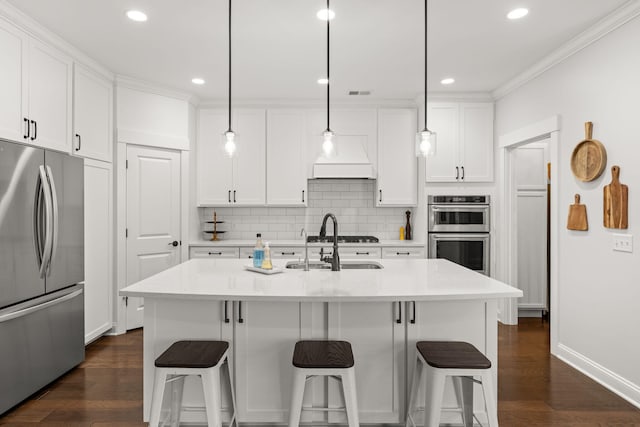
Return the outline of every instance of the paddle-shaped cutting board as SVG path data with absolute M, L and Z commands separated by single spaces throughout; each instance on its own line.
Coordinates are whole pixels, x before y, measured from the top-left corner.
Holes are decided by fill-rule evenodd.
M 567 229 L 572 230 L 584 231 L 588 230 L 588 225 L 586 207 L 584 204 L 580 204 L 580 195 L 575 193 L 575 203 L 569 207 L 569 211 L 567 225 Z
M 620 166 L 613 166 L 611 170 L 612 172 L 612 179 L 611 183 L 605 186 L 603 194 L 604 198 L 604 226 L 607 228 L 622 229 L 628 229 L 628 186 L 620 183 L 619 178 L 620 170 Z

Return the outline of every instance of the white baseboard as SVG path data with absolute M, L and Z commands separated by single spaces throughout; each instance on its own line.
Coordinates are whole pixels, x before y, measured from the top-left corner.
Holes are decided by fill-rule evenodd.
M 556 356 L 565 362 L 611 391 L 640 409 L 640 386 L 631 382 L 566 346 L 559 343 Z

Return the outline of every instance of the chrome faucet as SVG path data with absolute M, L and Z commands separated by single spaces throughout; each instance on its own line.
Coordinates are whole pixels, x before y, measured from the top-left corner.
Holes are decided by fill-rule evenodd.
M 304 271 L 309 271 L 309 267 L 308 248 L 308 242 L 307 233 L 303 227 L 301 230 L 300 236 L 304 236 L 305 260 L 304 258 Z
M 322 249 L 321 252 L 321 260 L 328 263 L 331 263 L 331 271 L 340 271 L 340 260 L 338 250 L 338 223 L 336 217 L 332 213 L 328 213 L 324 216 L 323 220 L 319 235 L 321 237 L 326 237 L 326 223 L 328 218 L 331 218 L 333 223 L 333 257 L 322 257 Z

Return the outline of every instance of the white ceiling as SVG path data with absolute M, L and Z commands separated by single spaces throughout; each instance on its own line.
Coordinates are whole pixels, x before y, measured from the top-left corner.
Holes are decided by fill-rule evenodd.
M 227 88 L 227 0 L 8 0 L 15 6 L 114 72 L 195 94 L 202 99 L 226 98 Z M 565 42 L 574 37 L 623 4 L 627 0 L 429 0 L 429 91 L 490 92 L 522 72 Z M 324 99 L 326 88 L 315 83 L 326 71 L 326 24 L 314 16 L 325 4 L 325 0 L 233 0 L 233 90 L 235 99 Z M 345 97 L 348 90 L 372 90 L 371 97 L 381 99 L 414 98 L 424 91 L 424 0 L 332 0 L 331 7 L 337 14 L 331 25 L 331 91 L 334 98 Z M 508 21 L 504 15 L 514 7 L 529 7 L 530 14 L 520 21 Z M 124 16 L 128 9 L 141 9 L 150 16 L 147 23 L 134 23 Z M 449 76 L 456 78 L 456 84 L 444 88 L 438 81 Z M 197 75 L 207 80 L 204 86 L 196 87 L 189 81 Z

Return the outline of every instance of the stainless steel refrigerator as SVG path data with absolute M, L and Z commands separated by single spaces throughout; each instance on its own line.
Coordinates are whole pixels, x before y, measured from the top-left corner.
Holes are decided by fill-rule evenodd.
M 0 141 L 0 415 L 80 363 L 84 360 L 84 251 L 83 160 L 59 153 L 12 143 Z

